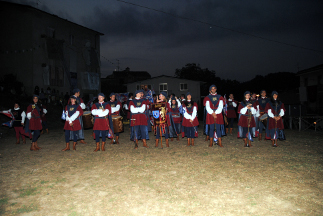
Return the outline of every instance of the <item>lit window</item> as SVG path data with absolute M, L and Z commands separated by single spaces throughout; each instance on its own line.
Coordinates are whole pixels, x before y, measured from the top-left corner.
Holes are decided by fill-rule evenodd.
M 188 90 L 187 85 L 187 83 L 180 83 L 180 91 L 184 91 Z

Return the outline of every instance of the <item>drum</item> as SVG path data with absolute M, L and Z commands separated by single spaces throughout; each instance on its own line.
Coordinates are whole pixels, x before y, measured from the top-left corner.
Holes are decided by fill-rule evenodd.
M 268 115 L 269 114 L 265 113 L 259 117 L 259 119 L 263 124 L 266 128 L 267 127 Z
M 162 125 L 166 124 L 166 103 L 155 103 L 151 105 L 152 107 L 152 112 L 154 120 L 154 124 L 157 125 Z
M 83 114 L 82 118 L 83 120 L 83 126 L 85 129 L 92 128 L 93 126 L 93 118 L 91 114 L 91 111 L 84 111 Z
M 112 116 L 112 121 L 113 125 L 114 133 L 119 133 L 124 131 L 123 123 L 122 121 L 123 117 L 121 116 Z

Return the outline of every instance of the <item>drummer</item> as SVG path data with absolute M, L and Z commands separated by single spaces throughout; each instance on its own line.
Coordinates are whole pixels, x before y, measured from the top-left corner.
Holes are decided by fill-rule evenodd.
M 257 117 L 259 117 L 258 120 L 257 131 L 259 131 L 259 141 L 263 140 L 262 139 L 262 132 L 265 127 L 267 127 L 268 126 L 263 124 L 263 122 L 259 119 L 264 113 L 265 115 L 265 109 L 267 104 L 270 100 L 270 99 L 266 97 L 266 91 L 264 90 L 263 89 L 260 93 L 261 97 L 259 98 L 255 104 L 255 105 L 257 108 Z
M 110 97 L 110 101 L 106 102 L 110 105 L 111 109 L 111 117 L 114 118 L 118 116 L 120 116 L 120 109 L 122 106 L 121 102 L 117 101 L 116 98 L 116 94 L 112 92 L 109 96 Z M 116 132 L 115 135 L 116 135 L 115 140 L 116 144 L 119 144 L 119 132 Z M 110 143 L 111 144 L 113 144 L 114 140 L 113 138 Z

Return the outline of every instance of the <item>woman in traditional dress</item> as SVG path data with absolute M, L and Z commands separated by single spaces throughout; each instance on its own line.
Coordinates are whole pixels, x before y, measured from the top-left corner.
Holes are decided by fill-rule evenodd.
M 268 114 L 269 120 L 268 125 L 268 129 L 266 129 L 266 139 L 271 139 L 273 147 L 277 147 L 277 141 L 278 139 L 283 140 L 285 140 L 284 127 L 284 123 L 283 125 L 282 117 L 284 116 L 286 109 L 285 111 L 284 103 L 281 102 L 278 97 L 278 92 L 274 91 L 273 91 L 271 95 L 271 99 L 267 104 L 265 108 L 265 112 Z
M 73 150 L 76 150 L 77 139 L 78 139 L 77 135 L 80 129 L 81 131 L 82 129 L 82 128 L 78 117 L 83 115 L 83 111 L 82 109 L 76 101 L 77 99 L 73 94 L 70 98 L 68 105 L 65 107 L 66 117 L 66 121 L 64 126 L 65 134 L 66 148 L 61 150 L 63 151 L 70 150 L 70 133 L 72 130 L 73 136 Z
M 198 130 L 197 127 L 199 124 L 197 117 L 197 115 L 198 107 L 196 102 L 192 101 L 192 97 L 190 93 L 188 92 L 186 95 L 186 100 L 182 103 L 183 109 L 183 116 L 184 116 L 182 124 L 183 126 L 184 137 L 185 135 L 187 138 L 187 146 L 191 146 L 190 145 L 194 146 L 194 138 L 199 136 L 198 135 L 197 130 Z
M 40 131 L 42 130 L 41 115 L 42 111 L 42 107 L 40 103 L 38 103 L 39 97 L 38 95 L 34 95 L 33 98 L 33 103 L 28 106 L 26 111 L 28 120 L 26 123 L 25 130 L 25 132 L 30 133 L 28 132 L 33 132 L 32 138 L 32 142 L 30 150 L 32 151 L 36 151 L 42 149 L 38 146 L 37 141 L 40 135 Z
M 238 138 L 242 138 L 244 142 L 244 147 L 251 147 L 252 135 L 252 128 L 256 127 L 255 121 L 253 115 L 256 114 L 256 108 L 251 102 L 250 97 L 250 93 L 251 92 L 247 91 L 244 94 L 244 100 L 239 104 L 238 109 L 239 116 L 238 129 Z

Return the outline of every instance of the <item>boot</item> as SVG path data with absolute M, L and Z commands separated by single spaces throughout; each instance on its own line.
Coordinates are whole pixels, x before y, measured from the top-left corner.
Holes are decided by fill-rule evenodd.
M 101 149 L 103 151 L 105 151 L 105 142 L 102 142 Z
M 272 147 L 277 147 L 277 146 L 274 139 L 271 139 L 272 143 Z
M 23 139 L 23 144 L 26 144 L 26 140 L 24 136 Z
M 95 148 L 94 152 L 100 151 L 100 142 L 96 142 L 96 150 Z
M 262 134 L 260 132 L 259 135 L 258 140 L 261 141 L 262 139 Z
M 171 141 L 173 141 L 173 137 L 172 136 Z
M 229 129 L 227 127 L 226 130 L 226 134 L 228 134 Z
M 135 143 L 135 148 L 133 149 L 138 149 L 138 140 L 136 138 Z
M 210 138 L 211 137 L 207 136 L 206 137 L 205 141 L 208 141 Z
M 249 147 L 252 147 L 251 142 L 251 140 L 248 140 L 248 143 Z
M 50 132 L 48 131 L 50 130 L 46 129 L 47 134 Z
M 191 145 L 194 146 L 194 138 L 191 138 Z
M 43 134 L 44 132 L 44 130 L 42 130 L 40 134 Z
M 212 147 L 213 145 L 213 139 L 211 138 L 212 139 L 208 139 L 210 140 L 209 147 Z
M 191 138 L 187 138 L 187 146 L 190 146 L 190 142 Z
M 166 139 L 166 147 L 169 147 L 169 139 Z
M 119 144 L 118 140 L 119 138 L 119 136 L 116 136 L 116 144 Z
M 77 150 L 76 149 L 77 142 L 73 142 L 73 150 Z
M 112 141 L 108 144 L 113 144 L 114 142 L 114 138 L 110 140 Z
M 156 139 L 155 147 L 157 148 L 158 146 L 159 139 Z
M 68 143 L 70 142 L 66 143 L 66 148 L 64 149 L 61 150 L 64 151 L 70 150 L 70 146 L 69 148 L 70 143 Z
M 32 142 L 31 146 L 30 151 L 37 151 L 39 150 L 35 148 L 35 142 Z
M 222 138 L 218 138 L 218 143 L 219 147 L 223 147 L 222 142 Z
M 244 143 L 244 147 L 248 147 L 247 140 L 247 138 L 243 138 Z
M 83 140 L 80 140 L 80 143 L 85 144 L 87 143 Z
M 176 140 L 179 141 L 179 136 L 177 136 Z
M 34 145 L 34 147 L 38 150 L 43 149 L 39 147 L 37 143 L 37 140 Z
M 20 139 L 17 139 L 16 142 L 16 144 L 20 144 Z
M 143 139 L 143 147 L 150 148 L 147 146 L 146 139 Z
M 232 135 L 233 128 L 230 128 L 230 134 Z

